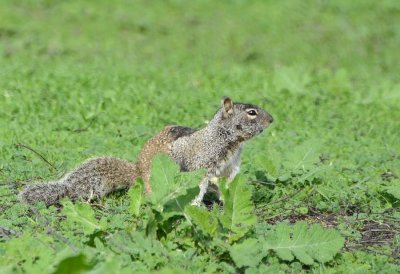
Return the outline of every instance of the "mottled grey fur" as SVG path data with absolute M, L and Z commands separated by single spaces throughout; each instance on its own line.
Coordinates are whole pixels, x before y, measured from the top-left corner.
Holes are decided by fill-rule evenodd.
M 62 197 L 68 197 L 72 200 L 82 199 L 87 200 L 98 199 L 119 188 L 128 188 L 135 180 L 137 176 L 136 166 L 126 161 L 110 157 L 103 157 L 99 158 L 94 158 L 89 160 L 68 174 L 58 181 L 32 185 L 23 189 L 19 195 L 20 199 L 25 202 L 31 204 L 42 201 L 47 205 L 51 205 L 57 203 Z
M 155 136 L 145 143 L 136 162 L 132 163 L 124 160 L 108 157 L 94 158 L 81 165 L 58 181 L 28 186 L 18 195 L 22 201 L 32 204 L 39 201 L 43 201 L 48 205 L 55 204 L 63 197 L 68 197 L 73 200 L 82 199 L 90 200 L 100 198 L 119 188 L 129 188 L 139 176 L 144 180 L 146 193 L 151 193 L 150 179 L 151 163 L 156 154 L 163 153 L 168 155 L 179 164 L 181 171 L 191 171 L 203 168 L 207 169 L 207 174 L 200 184 L 200 192 L 193 204 L 199 204 L 202 200 L 210 181 L 217 177 L 227 176 L 229 180 L 233 180 L 240 168 L 240 155 L 243 143 L 261 132 L 273 122 L 272 116 L 257 106 L 248 104 L 234 103 L 226 97 L 222 99 L 221 109 L 216 112 L 213 118 L 204 129 L 197 130 L 180 126 L 167 126 Z
M 200 192 L 193 204 L 199 204 L 202 200 L 210 181 L 215 177 L 227 176 L 229 180 L 233 180 L 240 168 L 240 156 L 242 143 L 260 133 L 273 122 L 272 116 L 257 106 L 248 104 L 234 103 L 228 98 L 222 99 L 222 106 L 205 128 L 199 130 L 193 133 L 188 136 L 184 136 L 172 142 L 170 155 L 180 166 L 182 171 L 191 171 L 203 168 L 207 169 L 207 174 L 200 184 Z M 252 110 L 256 112 L 256 116 L 252 116 L 247 112 Z

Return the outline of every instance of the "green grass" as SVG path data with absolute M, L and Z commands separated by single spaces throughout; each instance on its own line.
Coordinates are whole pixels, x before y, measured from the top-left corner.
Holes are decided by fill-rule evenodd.
M 4 185 L 0 186 L 0 228 L 12 229 L 21 237 L 0 237 L 0 256 L 7 256 L 12 241 L 38 241 L 45 246 L 55 246 L 51 253 L 61 260 L 65 243 L 53 234 L 47 237 L 42 220 L 15 201 L 11 182 L 55 179 L 89 157 L 107 154 L 134 161 L 143 143 L 167 123 L 201 128 L 219 106 L 220 97 L 228 95 L 235 101 L 260 105 L 273 115 L 276 122 L 265 132 L 245 145 L 241 172 L 251 183 L 259 225 L 303 219 L 335 227 L 347 240 L 345 248 L 329 263 L 306 266 L 272 257 L 263 263 L 271 269 L 285 271 L 346 272 L 350 269 L 362 273 L 399 270 L 400 216 L 400 84 L 398 76 L 400 69 L 400 3 L 396 1 L 125 1 L 18 1 L 4 0 L 0 9 L 0 180 Z M 97 216 L 116 226 L 107 233 L 125 230 L 133 223 L 129 218 L 127 195 L 114 195 L 102 201 L 107 209 L 96 209 Z M 59 212 L 54 208 L 41 210 L 50 217 L 50 228 L 80 247 L 85 241 L 93 246 L 95 234 L 85 239 L 61 226 Z M 232 265 L 225 257 L 198 253 L 198 262 L 216 262 L 219 270 L 244 272 L 243 268 L 224 268 L 224 264 Z M 33 152 L 16 144 L 28 145 L 43 156 L 57 168 L 52 168 Z M 20 273 L 25 266 L 16 262 L 13 272 Z M 148 269 L 174 268 L 166 263 Z M 372 235 L 365 228 L 372 225 L 378 232 Z

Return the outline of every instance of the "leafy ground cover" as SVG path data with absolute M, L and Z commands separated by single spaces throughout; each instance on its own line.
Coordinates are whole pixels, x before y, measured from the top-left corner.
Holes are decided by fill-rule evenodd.
M 205 272 L 250 273 L 306 272 L 349 273 L 398 273 L 400 252 L 400 141 L 400 84 L 398 76 L 400 69 L 400 4 L 396 1 L 130 1 L 14 1 L 4 0 L 0 12 L 0 272 L 10 273 L 121 272 L 201 273 Z M 89 157 L 106 154 L 134 161 L 143 143 L 166 124 L 178 124 L 201 128 L 216 110 L 223 95 L 229 95 L 234 100 L 258 104 L 273 114 L 275 122 L 267 131 L 247 144 L 244 151 L 241 176 L 228 190 L 221 181 L 224 207 L 193 208 L 187 204 L 195 193 L 201 173 L 179 174 L 175 166 L 164 158 L 157 159 L 153 168 L 153 179 L 157 190 L 151 198 L 142 197 L 140 182 L 128 192 L 117 193 L 93 204 L 63 202 L 61 207 L 27 206 L 17 202 L 16 193 L 24 184 L 55 179 Z

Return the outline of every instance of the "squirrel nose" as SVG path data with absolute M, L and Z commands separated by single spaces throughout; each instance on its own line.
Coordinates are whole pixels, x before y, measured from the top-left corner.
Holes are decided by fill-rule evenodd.
M 273 119 L 272 115 L 268 114 L 267 115 L 267 119 L 269 123 L 272 123 L 274 119 Z

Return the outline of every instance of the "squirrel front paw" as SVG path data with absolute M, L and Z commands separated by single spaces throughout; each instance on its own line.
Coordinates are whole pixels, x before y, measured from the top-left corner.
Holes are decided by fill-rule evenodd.
M 202 203 L 202 199 L 199 199 L 198 197 L 194 199 L 191 203 L 192 206 L 195 206 L 200 207 Z

